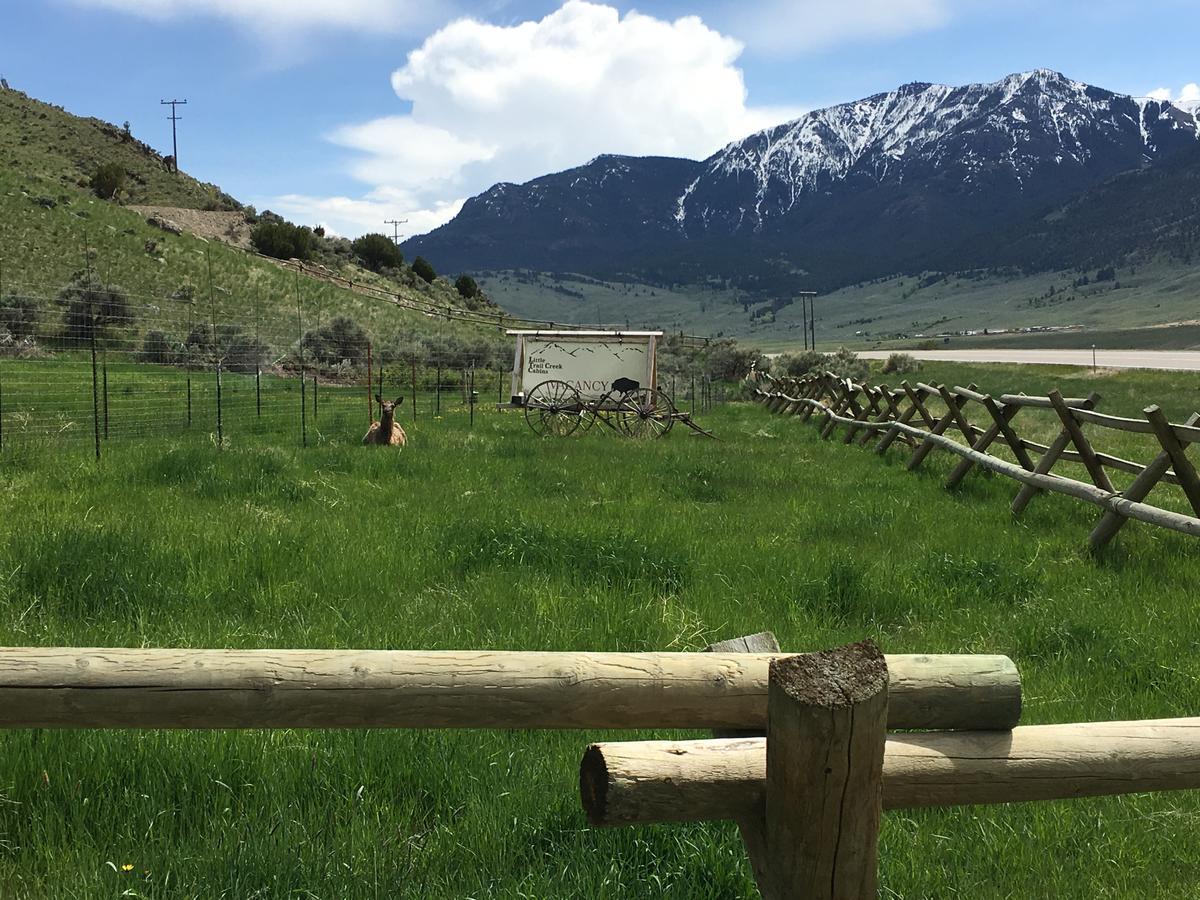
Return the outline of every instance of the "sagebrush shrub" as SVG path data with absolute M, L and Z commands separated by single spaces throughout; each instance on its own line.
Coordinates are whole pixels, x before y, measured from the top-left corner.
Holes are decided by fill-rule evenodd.
M 896 352 L 889 355 L 882 368 L 883 374 L 905 374 L 917 372 L 921 367 L 919 360 L 907 353 Z

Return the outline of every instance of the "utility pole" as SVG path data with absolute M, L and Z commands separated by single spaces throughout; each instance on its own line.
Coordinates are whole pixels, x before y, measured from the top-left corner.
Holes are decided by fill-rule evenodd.
M 806 350 L 810 349 L 815 350 L 815 333 L 813 305 L 813 299 L 817 293 L 812 291 L 802 291 L 797 293 L 801 300 L 802 310 L 802 336 L 804 340 L 804 345 Z
M 399 244 L 399 239 L 398 228 L 400 224 L 405 224 L 409 221 L 406 219 L 401 220 L 385 220 L 385 224 L 389 224 L 393 226 L 393 239 L 394 243 Z
M 182 118 L 177 115 L 177 105 L 186 105 L 188 101 L 186 99 L 182 100 L 173 99 L 171 100 L 161 100 L 159 105 L 170 105 L 172 109 L 172 114 L 168 117 L 172 124 L 173 156 L 173 165 L 174 173 L 179 174 L 178 162 L 177 139 L 176 122 Z
M 809 314 L 810 336 L 811 349 L 815 351 L 815 294 L 811 294 L 809 298 Z

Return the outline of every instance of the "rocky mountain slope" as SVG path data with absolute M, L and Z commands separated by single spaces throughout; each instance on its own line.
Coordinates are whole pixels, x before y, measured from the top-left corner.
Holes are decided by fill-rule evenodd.
M 1042 218 L 1121 174 L 1150 169 L 1200 146 L 1196 113 L 1162 101 L 1138 99 L 1078 82 L 1047 69 L 1011 75 L 997 82 L 956 87 L 916 83 L 857 101 L 820 110 L 728 145 L 705 161 L 601 156 L 583 166 L 518 185 L 501 184 L 469 201 L 453 222 L 408 243 L 408 252 L 435 256 L 458 270 L 522 268 L 686 283 L 725 281 L 746 290 L 779 293 L 805 286 L 823 290 L 897 271 L 993 264 L 978 252 L 990 234 L 1005 233 Z M 1051 261 L 1041 246 L 1038 264 L 1060 268 L 1073 264 L 1067 251 Z

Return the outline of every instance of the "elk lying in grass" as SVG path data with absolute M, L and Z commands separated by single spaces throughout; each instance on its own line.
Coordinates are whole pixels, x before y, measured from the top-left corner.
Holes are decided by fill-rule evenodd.
M 363 439 L 363 445 L 377 445 L 400 446 L 406 445 L 407 439 L 404 430 L 395 420 L 395 409 L 403 402 L 403 395 L 394 401 L 383 401 L 377 393 L 376 400 L 380 405 L 381 412 L 379 421 L 373 422 Z

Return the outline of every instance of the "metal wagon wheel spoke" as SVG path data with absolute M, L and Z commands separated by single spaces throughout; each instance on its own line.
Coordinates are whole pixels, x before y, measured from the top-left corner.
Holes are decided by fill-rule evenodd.
M 610 429 L 617 430 L 614 420 L 614 414 L 619 402 L 620 395 L 612 391 L 608 391 L 595 400 L 586 404 L 588 409 L 585 415 L 587 429 L 593 427 L 597 422 L 601 422 Z
M 537 385 L 530 391 L 525 403 L 525 418 L 531 429 L 540 435 L 562 437 L 572 434 L 581 424 L 583 405 L 579 393 L 572 385 L 560 380 L 550 380 Z
M 622 433 L 634 438 L 657 438 L 665 436 L 673 426 L 676 411 L 668 396 L 660 391 L 647 387 L 626 393 L 620 400 L 616 414 L 617 424 Z

